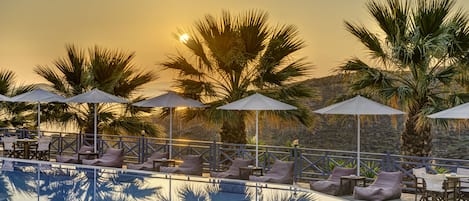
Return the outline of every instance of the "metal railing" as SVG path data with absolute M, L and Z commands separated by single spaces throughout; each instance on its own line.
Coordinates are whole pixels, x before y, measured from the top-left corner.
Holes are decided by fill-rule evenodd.
M 327 177 L 336 166 L 347 167 L 356 167 L 356 152 L 347 151 L 276 146 L 259 145 L 259 165 L 268 170 L 276 160 L 286 160 L 295 162 L 294 176 L 296 181 L 306 182 Z M 455 172 L 457 167 L 469 168 L 469 160 L 427 157 L 406 156 L 386 153 L 377 153 L 361 152 L 361 175 L 372 179 L 381 171 L 401 171 L 405 178 L 412 178 L 412 167 L 426 167 L 428 171 L 436 173 Z M 177 139 L 173 139 L 172 151 L 174 159 L 180 159 L 183 155 L 192 154 L 197 154 L 202 156 L 204 163 L 205 172 L 224 170 L 236 157 L 254 159 L 255 155 L 255 145 L 247 144 L 231 144 L 212 141 L 204 141 Z M 120 148 L 125 150 L 125 163 L 142 163 L 155 151 L 169 151 L 169 138 L 155 138 L 143 136 L 130 136 L 98 135 L 98 146 L 101 154 L 106 147 Z M 42 131 L 42 135 L 52 136 L 51 153 L 53 158 L 58 154 L 73 154 L 83 145 L 92 145 L 91 134 Z M 1 135 L 16 135 L 21 138 L 26 137 L 32 138 L 37 137 L 36 131 L 13 129 L 0 129 Z M 404 183 L 410 185 L 412 181 L 404 179 Z

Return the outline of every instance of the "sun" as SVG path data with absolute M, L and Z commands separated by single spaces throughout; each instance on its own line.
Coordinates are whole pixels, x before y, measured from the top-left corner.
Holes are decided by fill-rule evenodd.
M 189 35 L 186 33 L 182 34 L 179 36 L 179 41 L 183 43 L 186 43 L 189 39 Z

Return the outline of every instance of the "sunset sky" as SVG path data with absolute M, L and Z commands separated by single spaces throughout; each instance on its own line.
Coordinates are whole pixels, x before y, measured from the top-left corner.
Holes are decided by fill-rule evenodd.
M 52 65 L 52 61 L 65 55 L 65 44 L 74 44 L 82 48 L 87 48 L 97 45 L 105 48 L 118 49 L 136 53 L 135 65 L 149 69 L 159 69 L 158 64 L 164 61 L 168 56 L 184 50 L 178 40 L 173 36 L 178 30 L 192 27 L 194 22 L 209 14 L 218 16 L 222 10 L 228 10 L 235 14 L 251 9 L 259 9 L 270 13 L 270 24 L 292 24 L 298 27 L 301 37 L 308 45 L 296 56 L 305 58 L 315 66 L 312 77 L 320 77 L 332 74 L 332 70 L 352 56 L 364 57 L 365 51 L 358 41 L 345 31 L 343 23 L 346 20 L 371 25 L 369 16 L 365 9 L 365 0 L 294 0 L 290 1 L 280 0 L 202 0 L 194 1 L 184 0 L 174 1 L 152 0 L 81 0 L 77 1 L 62 0 L 35 1 L 31 0 L 1 0 L 0 5 L 0 68 L 13 70 L 17 75 L 17 80 L 26 84 L 46 82 L 32 71 L 36 65 Z M 155 83 L 145 89 L 147 95 L 157 95 L 169 89 L 169 83 L 174 76 L 164 71 Z M 459 0 L 457 6 L 469 10 L 469 1 Z

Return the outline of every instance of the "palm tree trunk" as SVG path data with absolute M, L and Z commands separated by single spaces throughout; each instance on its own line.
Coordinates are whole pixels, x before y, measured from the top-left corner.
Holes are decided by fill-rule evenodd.
M 414 156 L 427 157 L 431 155 L 432 146 L 432 142 L 431 125 L 427 124 L 420 126 L 416 124 L 419 114 L 415 111 L 421 111 L 419 110 L 414 110 L 408 113 L 408 117 L 406 121 L 404 130 L 401 136 L 401 155 Z
M 245 124 L 243 116 L 239 114 L 235 114 L 231 119 L 224 121 L 221 130 L 222 130 L 220 134 L 221 138 L 221 141 L 225 143 L 245 144 L 247 143 L 245 127 Z

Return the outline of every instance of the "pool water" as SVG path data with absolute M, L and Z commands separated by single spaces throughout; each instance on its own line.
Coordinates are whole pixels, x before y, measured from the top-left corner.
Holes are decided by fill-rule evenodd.
M 234 180 L 225 180 L 192 176 L 176 175 L 111 168 L 104 168 L 76 165 L 68 165 L 45 162 L 34 162 L 26 160 L 16 159 L 0 158 L 1 163 L 0 182 L 0 200 L 24 201 L 37 200 L 68 201 L 78 200 L 83 201 L 146 200 L 177 201 L 265 201 L 290 201 L 331 200 L 331 197 L 323 197 L 317 193 L 292 186 L 249 182 Z

